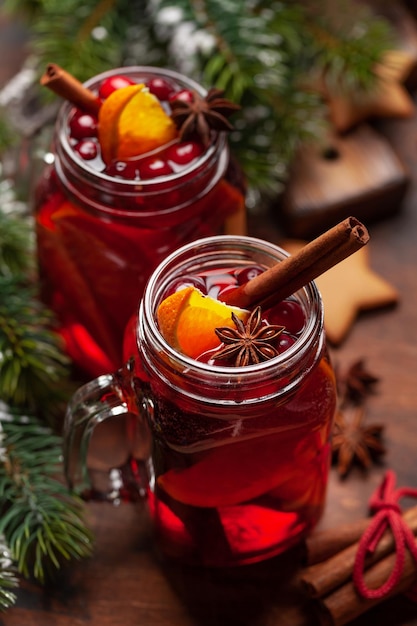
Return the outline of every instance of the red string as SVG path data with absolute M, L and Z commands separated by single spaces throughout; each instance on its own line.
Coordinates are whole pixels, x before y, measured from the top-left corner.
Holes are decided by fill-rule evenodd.
M 417 566 L 417 547 L 416 540 L 411 530 L 401 515 L 401 509 L 398 502 L 402 497 L 410 497 L 417 498 L 417 489 L 407 488 L 395 489 L 396 477 L 394 471 L 388 470 L 381 484 L 371 497 L 369 502 L 371 511 L 376 513 L 360 540 L 353 570 L 353 581 L 357 590 L 362 597 L 369 599 L 379 599 L 389 594 L 400 581 L 404 566 L 407 546 Z M 367 586 L 364 579 L 365 561 L 367 556 L 374 552 L 381 538 L 389 526 L 394 537 L 396 557 L 393 568 L 387 580 L 378 589 L 372 589 Z

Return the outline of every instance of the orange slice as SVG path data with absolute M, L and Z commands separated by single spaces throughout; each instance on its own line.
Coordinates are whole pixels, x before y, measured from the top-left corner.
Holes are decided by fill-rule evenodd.
M 158 307 L 157 318 L 161 333 L 170 345 L 187 356 L 194 358 L 220 345 L 220 341 L 215 333 L 215 328 L 226 326 L 236 328 L 231 316 L 233 311 L 241 319 L 245 321 L 249 315 L 248 311 L 235 307 L 228 306 L 208 296 L 203 295 L 199 290 L 193 287 L 187 287 L 167 297 Z
M 174 499 L 188 505 L 200 507 L 210 507 L 233 506 L 267 494 L 280 501 L 280 507 L 286 510 L 296 510 L 302 507 L 321 504 L 325 487 L 324 477 L 328 459 L 328 447 L 322 448 L 323 461 L 316 451 L 317 437 L 315 433 L 306 437 L 298 446 L 294 446 L 294 439 L 298 436 L 288 431 L 230 443 L 207 451 L 201 459 L 188 467 L 170 469 L 157 478 L 157 484 Z
M 201 460 L 189 467 L 180 469 L 171 469 L 158 477 L 157 483 L 169 496 L 182 503 L 199 507 L 213 507 L 230 506 L 245 502 L 258 497 L 286 482 L 294 470 L 295 463 L 288 458 L 284 458 L 281 436 L 268 436 L 234 443 L 210 450 Z
M 147 90 L 143 84 L 136 84 L 127 86 L 116 90 L 104 101 L 99 110 L 99 118 L 98 135 L 103 159 L 107 164 L 116 159 L 122 160 L 143 154 L 164 145 L 177 137 L 177 130 L 174 122 L 165 111 L 156 97 Z

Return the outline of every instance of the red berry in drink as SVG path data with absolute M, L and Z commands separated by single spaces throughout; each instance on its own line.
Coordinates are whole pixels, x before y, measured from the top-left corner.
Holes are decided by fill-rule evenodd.
M 192 91 L 185 89 L 174 93 L 170 96 L 169 101 L 171 102 L 179 100 L 188 103 L 190 103 L 194 101 L 194 96 Z
M 305 318 L 303 310 L 300 304 L 299 304 L 294 300 L 288 300 L 284 300 L 274 307 L 268 312 L 268 319 L 270 323 L 284 326 L 288 333 L 295 335 L 299 334 L 305 326 Z
M 139 168 L 141 178 L 146 180 L 147 179 L 156 178 L 156 177 L 168 175 L 173 173 L 171 166 L 165 161 L 160 158 L 156 157 L 151 157 L 141 160 Z
M 104 100 L 112 93 L 120 88 L 135 84 L 135 82 L 129 78 L 125 76 L 121 75 L 116 75 L 111 77 L 106 78 L 101 84 L 99 88 L 99 97 Z
M 231 284 L 224 286 L 220 287 L 220 288 L 217 294 L 217 298 L 221 301 L 224 301 L 224 299 L 227 295 L 229 293 L 233 291 L 237 288 L 237 284 Z
M 229 287 L 236 288 L 236 280 L 234 276 L 228 273 L 223 274 L 212 275 L 208 274 L 206 277 L 206 286 L 208 295 L 215 299 L 218 299 L 220 292 L 224 294 Z
M 207 293 L 205 282 L 201 277 L 190 275 L 192 276 L 184 276 L 172 282 L 169 287 L 164 297 L 167 297 L 173 293 L 190 286 L 195 287 L 201 291 L 205 296 Z
M 97 119 L 93 116 L 89 114 L 85 113 L 81 111 L 76 111 L 72 117 L 69 123 L 70 133 L 70 137 L 78 140 L 97 136 Z
M 183 166 L 188 164 L 200 156 L 204 150 L 202 144 L 194 141 L 185 141 L 187 142 L 182 142 L 171 145 L 166 151 L 165 156 L 167 160 Z
M 78 153 L 80 157 L 84 160 L 91 160 L 97 157 L 98 153 L 97 143 L 90 139 L 86 139 L 77 143 L 74 147 L 74 151 Z
M 128 180 L 140 179 L 138 165 L 136 161 L 116 161 L 105 168 L 105 173 L 110 176 L 121 178 Z
M 239 285 L 245 284 L 245 283 L 261 274 L 265 271 L 263 267 L 254 265 L 255 266 L 251 266 L 241 269 L 237 270 L 235 273 L 236 278 Z
M 289 334 L 284 331 L 279 337 L 278 339 L 278 343 L 277 348 L 279 353 L 285 352 L 287 350 L 295 343 L 296 339 L 296 338 Z
M 161 77 L 154 77 L 147 81 L 146 85 L 151 93 L 155 95 L 160 101 L 167 101 L 174 92 L 174 88 L 168 81 Z

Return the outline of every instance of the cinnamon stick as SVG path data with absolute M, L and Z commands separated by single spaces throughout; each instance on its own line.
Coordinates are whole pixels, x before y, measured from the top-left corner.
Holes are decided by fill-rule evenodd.
M 41 78 L 40 83 L 51 90 L 55 93 L 87 113 L 97 116 L 101 103 L 100 99 L 73 76 L 56 64 L 50 63 L 47 67 L 45 72 Z
M 324 561 L 358 541 L 370 523 L 372 518 L 363 518 L 336 527 L 314 532 L 306 538 L 304 543 L 305 551 L 304 561 L 307 566 L 311 566 Z
M 369 234 L 365 226 L 354 217 L 349 217 L 304 246 L 298 253 L 283 260 L 228 294 L 224 299 L 226 304 L 247 308 L 259 305 L 265 310 L 292 294 L 311 281 L 367 244 L 369 240 Z
M 390 593 L 380 598 L 369 599 L 361 597 L 356 590 L 352 581 L 350 581 L 326 597 L 321 599 L 318 605 L 317 610 L 321 626 L 343 626 L 368 610 L 386 599 L 407 591 L 415 583 L 417 576 L 414 560 L 409 551 L 406 551 L 404 567 L 399 582 Z M 396 554 L 392 553 L 364 572 L 364 580 L 369 588 L 379 588 L 388 578 L 395 564 Z
M 302 570 L 299 577 L 302 584 L 310 596 L 315 598 L 322 597 L 343 584 L 351 577 L 359 542 L 358 541 L 350 546 L 340 551 L 333 556 L 326 560 L 306 568 Z M 379 542 L 376 549 L 368 558 L 366 562 L 367 567 L 382 559 L 396 550 L 393 535 L 388 529 Z M 417 505 L 407 510 L 403 515 L 403 517 L 415 536 L 417 533 Z

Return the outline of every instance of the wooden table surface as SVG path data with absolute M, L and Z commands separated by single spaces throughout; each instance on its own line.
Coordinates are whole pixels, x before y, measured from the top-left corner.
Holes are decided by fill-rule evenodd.
M 0 617 L 0 626 L 304 626 L 314 623 L 314 619 L 288 581 L 298 562 L 297 550 L 264 563 L 231 570 L 198 570 L 165 564 L 159 559 L 153 547 L 145 505 L 124 505 L 117 507 L 100 504 L 89 504 L 86 510 L 96 538 L 94 556 L 64 572 L 54 588 L 43 589 L 24 581 L 19 591 L 17 605 Z M 411 120 L 384 122 L 383 130 L 402 157 L 411 175 L 412 181 L 401 210 L 395 216 L 369 225 L 371 236 L 370 252 L 372 268 L 395 286 L 400 293 L 401 303 L 393 309 L 370 312 L 360 315 L 345 342 L 332 352 L 333 359 L 342 365 L 364 356 L 369 370 L 380 378 L 376 393 L 369 402 L 369 419 L 384 423 L 387 452 L 382 465 L 374 466 L 367 474 L 355 469 L 344 482 L 331 470 L 327 506 L 320 526 L 329 527 L 367 515 L 367 499 L 380 482 L 386 468 L 392 468 L 397 474 L 399 484 L 417 488 L 417 132 L 417 117 Z M 375 624 L 382 626 L 417 626 L 417 606 L 404 597 L 398 597 L 384 603 L 352 622 L 352 626 Z M 268 216 L 251 220 L 250 233 L 279 241 L 280 233 Z

